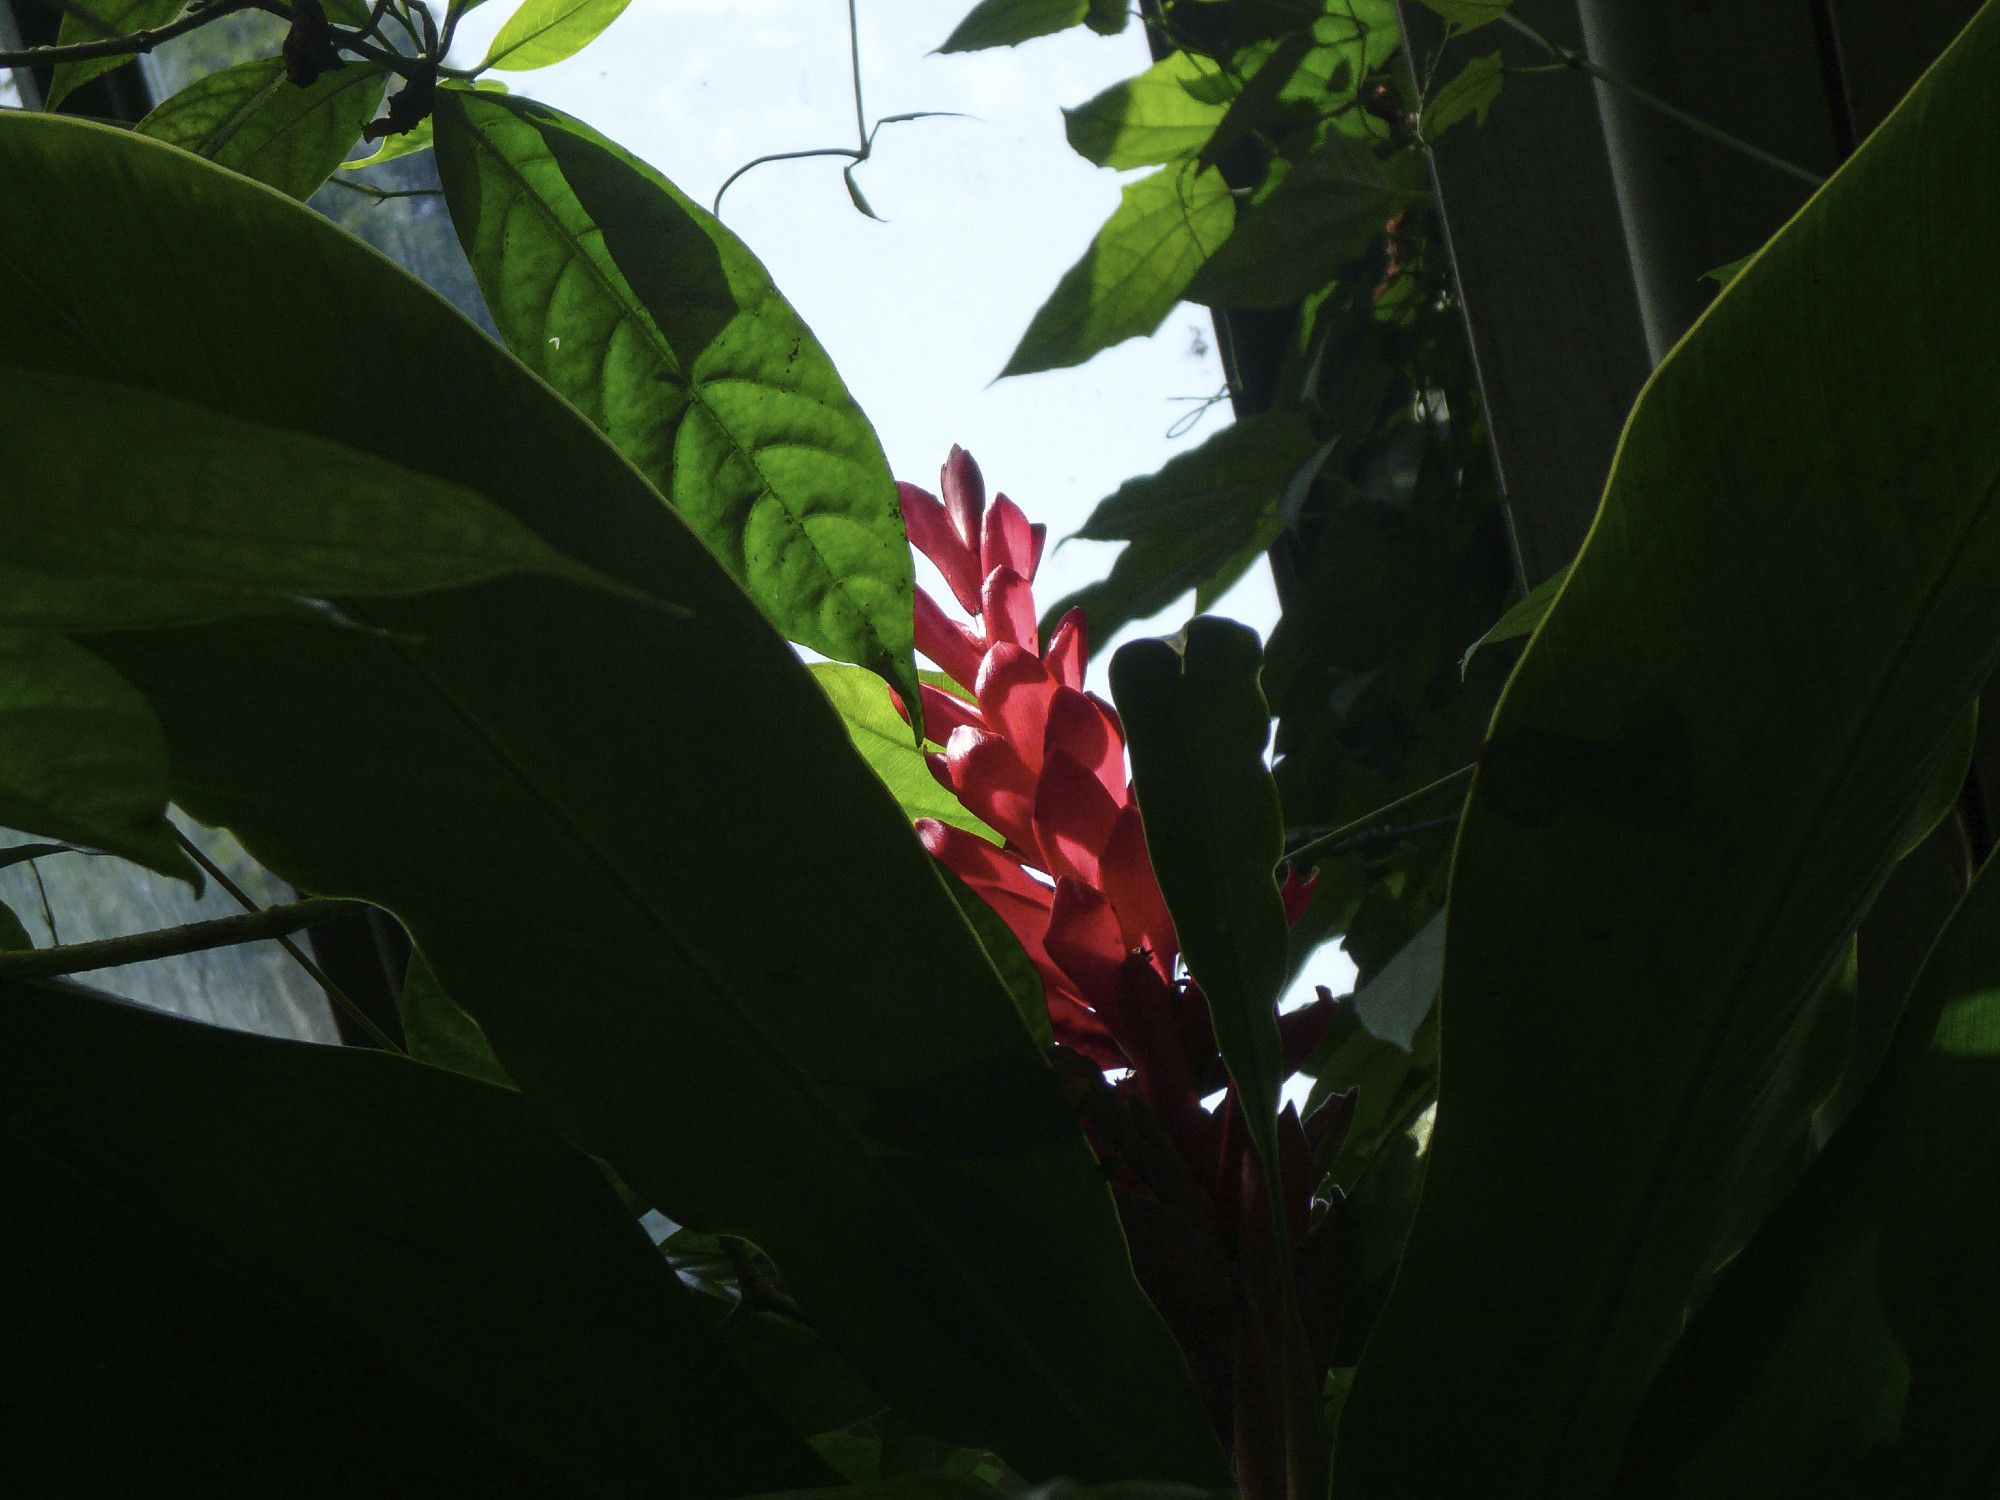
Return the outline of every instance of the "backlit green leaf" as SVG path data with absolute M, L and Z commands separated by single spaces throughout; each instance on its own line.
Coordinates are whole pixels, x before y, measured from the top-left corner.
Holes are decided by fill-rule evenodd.
M 1461 825 L 1451 885 L 1437 1130 L 1409 1248 L 1343 1414 L 1336 1481 L 1355 1500 L 1442 1492 L 1537 1496 L 1605 1494 L 1645 1389 L 1703 1286 L 1797 1169 L 1812 1113 L 1826 1090 L 1822 1023 L 1858 919 L 1932 811 L 1937 770 L 2000 655 L 1993 589 L 2000 576 L 2000 287 L 1984 272 L 2000 234 L 2000 121 L 1989 105 L 2000 58 L 2000 9 L 1989 6 L 1897 111 L 1721 295 L 1648 385 L 1630 421 L 1595 528 L 1501 700 Z
M 1287 305 L 1325 285 L 1341 265 L 1360 255 L 1398 209 L 1417 196 L 1393 183 L 1372 143 L 1329 131 L 1313 150 L 1237 213 L 1235 231 L 1194 278 L 1188 296 L 1218 306 L 1278 307 Z
M 437 163 L 460 237 L 508 346 L 603 430 L 695 529 L 787 636 L 820 652 L 879 671 L 915 704 L 911 560 L 890 472 L 878 441 L 819 344 L 744 244 L 652 169 L 575 120 L 527 101 L 450 90 L 438 96 Z
M 938 783 L 925 762 L 923 749 L 914 743 L 909 724 L 896 709 L 887 683 L 871 672 L 839 663 L 816 664 L 810 669 L 845 724 L 857 751 L 888 787 L 909 819 L 932 818 L 970 831 L 998 844 L 1000 837 L 961 805 L 953 794 Z
M 142 132 L 270 185 L 301 200 L 310 197 L 342 163 L 381 103 L 385 74 L 362 62 L 325 72 L 310 87 L 299 89 L 286 80 L 284 61 L 276 58 L 240 64 L 202 77 L 155 108 L 136 128 Z
M 1511 7 L 1512 0 L 1421 0 L 1427 7 L 1448 21 L 1464 29 L 1476 28 L 1496 20 Z
M 496 35 L 481 66 L 512 71 L 524 71 L 544 67 L 568 58 L 590 43 L 622 14 L 631 0 L 526 0 Z
M 1183 52 L 1174 52 L 1137 76 L 1115 84 L 1077 107 L 1064 110 L 1066 134 L 1074 151 L 1100 166 L 1127 168 L 1175 161 L 1198 153 L 1226 112 L 1226 106 L 1200 101 L 1191 95 L 1184 83 L 1217 72 L 1214 62 Z
M 1468 668 L 1474 655 L 1483 647 L 1531 635 L 1553 605 L 1569 572 L 1570 565 L 1565 564 L 1511 606 L 1495 625 L 1469 647 L 1460 661 L 1461 675 Z
M 1152 334 L 1176 304 L 1197 270 L 1228 236 L 1235 218 L 1234 201 L 1219 171 L 1182 165 L 1168 167 L 1123 188 L 1119 206 L 1098 232 L 1086 254 L 1065 275 L 1032 320 L 1001 375 L 1015 375 L 1079 364 L 1123 340 Z

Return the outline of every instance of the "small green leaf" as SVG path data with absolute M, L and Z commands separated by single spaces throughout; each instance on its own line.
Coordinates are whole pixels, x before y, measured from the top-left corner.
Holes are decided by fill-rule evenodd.
M 0 630 L 0 825 L 43 837 L 107 850 L 169 875 L 200 883 L 166 820 L 169 766 L 165 739 L 153 711 L 141 694 L 93 652 L 62 635 Z
M 323 73 L 312 85 L 301 90 L 287 81 L 281 58 L 240 64 L 200 78 L 158 106 L 139 123 L 137 130 L 268 184 L 298 199 L 309 198 L 342 163 L 381 103 L 385 74 L 371 65 L 355 63 Z
M 912 564 L 892 477 L 878 439 L 819 343 L 742 241 L 655 171 L 583 124 L 533 102 L 447 89 L 437 104 L 436 158 L 453 221 L 508 347 L 606 434 L 708 544 L 784 633 L 818 652 L 877 670 L 917 705 L 913 651 Z
M 1570 571 L 1570 564 L 1565 564 L 1508 609 L 1496 624 L 1471 645 L 1460 659 L 1461 677 L 1466 672 L 1474 655 L 1483 647 L 1532 635 L 1554 603 Z
M 575 54 L 611 25 L 626 9 L 631 0 L 526 0 L 495 37 L 481 66 L 519 72 L 552 65 Z
M 1269 713 L 1257 681 L 1263 654 L 1255 632 L 1233 621 L 1204 615 L 1189 623 L 1179 645 L 1163 640 L 1138 640 L 1118 650 L 1109 671 L 1114 699 L 1127 729 L 1136 793 L 1154 866 L 1180 938 L 1189 971 L 1206 996 L 1219 1048 L 1238 1093 L 1249 1129 L 1268 1163 L 1275 1159 L 1275 1119 L 1283 1069 L 1276 1007 L 1288 969 L 1288 927 L 1274 872 L 1282 853 L 1282 818 L 1278 795 L 1263 755 L 1269 739 Z
M 810 669 L 846 725 L 856 749 L 893 794 L 910 819 L 930 818 L 965 829 L 998 844 L 999 836 L 966 809 L 931 774 L 921 749 L 913 742 L 911 726 L 896 709 L 889 685 L 873 672 L 841 663 L 820 663 Z
M 1427 7 L 1462 30 L 1470 30 L 1496 20 L 1511 7 L 1512 0 L 1421 0 Z
M 1123 187 L 1120 205 L 1098 232 L 1087 252 L 1064 276 L 1032 321 L 1001 375 L 1015 375 L 1075 365 L 1122 341 L 1152 334 L 1175 305 L 1200 266 L 1228 237 L 1235 218 L 1234 200 L 1219 171 L 1182 165 L 1170 167 Z
M 1704 273 L 1704 279 L 1716 282 L 1719 288 L 1727 288 L 1746 267 L 1755 259 L 1758 252 L 1754 252 Z
M 1315 447 L 1312 429 L 1301 412 L 1288 411 L 1253 417 L 1221 430 L 1195 449 L 1176 456 L 1154 474 L 1129 480 L 1095 508 L 1077 535 L 1083 539 L 1129 541 L 1109 576 L 1055 603 L 1043 617 L 1045 636 L 1071 607 L 1085 608 L 1094 641 L 1103 646 L 1126 624 L 1163 610 L 1194 589 L 1213 595 L 1235 579 L 1280 533 L 1279 501 L 1286 486 Z
M 0 365 L 0 406 L 14 418 L 8 460 L 21 484 L 0 501 L 0 538 L 16 581 L 44 574 L 49 595 L 61 595 L 71 578 L 98 586 L 124 580 L 157 600 L 161 590 L 189 589 L 181 598 L 393 595 L 468 584 L 523 570 L 587 583 L 598 575 L 559 554 L 499 507 L 469 489 L 318 435 L 227 415 L 137 386 Z
M 1392 182 L 1373 144 L 1329 131 L 1311 152 L 1264 188 L 1238 215 L 1234 233 L 1198 272 L 1187 290 L 1190 298 L 1216 306 L 1275 307 L 1289 305 L 1326 284 L 1341 265 L 1360 255 L 1398 209 L 1417 196 Z
M 1097 165 L 1121 169 L 1175 161 L 1198 154 L 1228 110 L 1223 105 L 1204 102 L 1191 95 L 1186 83 L 1218 72 L 1215 63 L 1186 52 L 1174 52 L 1137 76 L 1113 85 L 1079 106 L 1064 111 L 1067 139 L 1076 152 Z
M 1477 124 L 1482 125 L 1490 108 L 1499 95 L 1503 84 L 1504 68 L 1501 52 L 1471 59 L 1456 76 L 1438 90 L 1422 110 L 1420 132 L 1425 141 L 1434 141 L 1444 132 L 1468 115 L 1474 116 Z
M 56 44 L 70 46 L 152 29 L 174 20 L 184 11 L 186 0 L 93 0 L 86 6 L 64 7 Z M 46 107 L 53 112 L 72 91 L 88 81 L 133 60 L 129 53 L 62 63 L 54 69 L 46 96 Z
M 412 1059 L 499 1087 L 514 1088 L 513 1081 L 495 1057 L 480 1025 L 447 994 L 420 952 L 412 950 L 398 997 L 399 1015 L 408 1052 Z
M 1090 21 L 1094 29 L 1105 30 L 1109 23 L 1107 0 L 981 0 L 936 50 L 941 53 L 967 52 L 1000 46 L 1010 46 Z

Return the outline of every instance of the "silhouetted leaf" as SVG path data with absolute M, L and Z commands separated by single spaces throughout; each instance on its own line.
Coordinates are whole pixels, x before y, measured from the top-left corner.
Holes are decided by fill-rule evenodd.
M 1219 171 L 1175 165 L 1123 187 L 1120 204 L 1098 232 L 1085 256 L 1064 275 L 1053 293 L 1035 315 L 1001 375 L 1015 375 L 1079 364 L 1123 340 L 1152 334 L 1167 316 L 1204 260 L 1228 237 L 1235 216 L 1233 199 Z

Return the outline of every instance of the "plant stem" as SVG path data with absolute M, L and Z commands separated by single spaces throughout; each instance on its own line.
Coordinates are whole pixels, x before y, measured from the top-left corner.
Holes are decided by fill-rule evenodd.
M 330 1001 L 344 1013 L 379 1049 L 398 1053 L 405 1051 L 372 1021 L 355 1001 L 287 934 L 275 935 L 279 945 L 322 990 Z M 182 830 L 175 826 L 175 837 L 185 853 L 249 913 L 259 913 L 265 910 Z
M 367 909 L 360 903 L 329 898 L 309 898 L 293 904 L 166 929 L 50 948 L 0 953 L 0 981 L 44 979 L 275 938 Z
M 0 52 L 0 67 L 38 67 L 105 57 L 147 54 L 163 43 L 236 13 L 258 7 L 258 0 L 216 0 L 213 4 L 156 28 L 89 42 L 38 46 L 11 52 Z
M 1622 91 L 1650 109 L 1703 136 L 1764 165 L 1816 188 L 1824 184 L 1826 178 L 1750 143 L 1673 104 L 1596 63 L 1582 53 L 1556 42 L 1539 28 L 1511 11 L 1502 12 L 1499 19 L 1543 48 L 1560 66 L 1581 72 Z
M 1440 819 L 1430 824 L 1384 830 L 1383 825 L 1396 814 L 1427 799 L 1434 794 L 1469 780 L 1476 768 L 1476 764 L 1468 764 L 1368 814 L 1312 840 L 1287 854 L 1285 861 L 1302 868 L 1317 858 L 1351 851 L 1349 845 L 1359 837 L 1364 843 L 1374 841 L 1369 835 L 1386 831 L 1401 837 L 1432 827 L 1440 827 L 1457 819 Z

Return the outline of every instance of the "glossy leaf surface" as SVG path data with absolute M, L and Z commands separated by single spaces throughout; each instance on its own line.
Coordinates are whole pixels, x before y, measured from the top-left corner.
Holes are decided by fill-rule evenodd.
M 168 762 L 162 730 L 149 704 L 135 689 L 88 649 L 61 635 L 0 629 L 0 826 L 118 853 L 165 874 L 198 880 L 167 824 Z
M 1169 167 L 1123 187 L 1119 205 L 1031 321 L 1001 375 L 1016 375 L 1075 365 L 1120 342 L 1155 332 L 1201 265 L 1229 235 L 1235 216 L 1234 201 L 1219 171 L 1183 164 Z
M 678 1282 L 587 1160 L 554 1136 L 517 1095 L 381 1054 L 285 1042 L 207 1027 L 83 993 L 12 986 L 0 999 L 0 1148 L 10 1160 L 10 1262 L 36 1289 L 0 1313 L 11 1431 L 0 1468 L 22 1492 L 162 1493 L 214 1484 L 232 1492 L 446 1492 L 451 1467 L 483 1491 L 644 1495 L 670 1472 L 678 1492 L 722 1497 L 773 1484 L 812 1484 L 824 1467 L 763 1403 Z
M 393 602 L 338 600 L 372 630 L 260 619 L 94 636 L 91 643 L 151 699 L 166 728 L 176 802 L 237 833 L 267 867 L 309 890 L 366 897 L 396 913 L 525 1095 L 573 1140 L 679 1223 L 746 1237 L 769 1252 L 815 1323 L 898 1409 L 932 1433 L 999 1450 L 1022 1473 L 1222 1478 L 1223 1463 L 1172 1342 L 1137 1288 L 1099 1171 L 1001 984 L 909 829 L 802 663 L 672 510 L 585 421 L 445 303 L 301 207 L 150 141 L 44 115 L 0 116 L 0 192 L 41 206 L 37 224 L 0 218 L 0 252 L 28 275 L 0 283 L 0 357 L 105 379 L 101 348 L 120 348 L 123 380 L 251 422 L 363 438 L 380 458 L 489 497 L 552 546 L 628 588 L 625 594 L 525 576 Z M 451 369 L 421 403 L 378 400 L 378 372 Z M 135 220 L 158 228 L 140 251 L 106 230 Z M 289 340 L 246 337 L 282 317 Z M 314 349 L 311 382 L 299 380 L 299 344 Z M 300 283 L 341 293 L 298 300 Z
M 863 664 L 889 678 L 914 704 L 912 565 L 894 487 L 881 446 L 822 349 L 746 246 L 652 169 L 579 122 L 527 101 L 448 89 L 439 95 L 435 152 L 454 220 L 498 326 L 516 354 L 603 430 L 687 520 L 789 637 L 832 657 Z
M 1392 1300 L 1369 1346 L 1343 1417 L 1337 1478 L 1355 1498 L 1439 1492 L 1602 1494 L 1650 1375 L 1678 1332 L 1690 1300 L 1792 1171 L 1824 1083 L 1815 1044 L 1826 981 L 1846 959 L 1857 918 L 1914 838 L 1937 767 L 2000 653 L 1992 596 L 2000 573 L 2000 296 L 1982 271 L 2000 234 L 2000 124 L 1990 107 L 1990 80 L 2000 65 L 2000 10 L 1989 7 L 1907 101 L 1724 293 L 1654 377 L 1631 418 L 1598 521 L 1498 709 L 1458 840 L 1442 1001 L 1442 1094 L 1422 1202 Z
M 359 61 L 326 72 L 303 90 L 287 81 L 285 61 L 276 58 L 238 64 L 201 77 L 159 105 L 138 124 L 137 130 L 265 183 L 300 200 L 308 199 L 334 172 L 357 142 L 382 100 L 385 74 Z
M 1732 1265 L 1660 1377 L 1625 1463 L 1628 1489 L 1639 1495 L 1981 1494 L 1990 1486 L 1995 1448 L 1988 1414 L 2000 1397 L 2000 1249 L 1990 1214 L 2000 1183 L 2000 880 L 1989 863 L 1947 926 L 1915 984 L 1893 1052 L 1874 1086 L 1759 1239 Z

